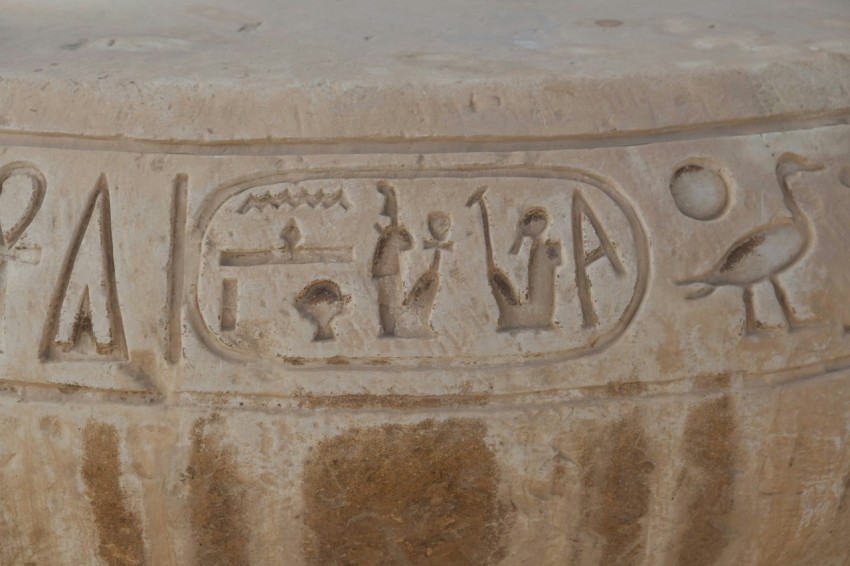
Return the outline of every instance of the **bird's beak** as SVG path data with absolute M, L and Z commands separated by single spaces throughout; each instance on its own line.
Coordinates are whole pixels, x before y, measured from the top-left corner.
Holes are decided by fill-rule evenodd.
M 802 163 L 802 170 L 808 172 L 813 172 L 822 170 L 826 167 L 824 163 L 816 162 L 807 160 Z
M 811 172 L 823 170 L 825 168 L 825 164 L 805 158 L 805 157 L 795 154 L 789 154 L 790 159 L 796 166 L 797 171 L 804 172 Z
M 778 177 L 787 178 L 802 172 L 813 172 L 823 170 L 826 166 L 822 163 L 810 160 L 800 155 L 792 153 L 786 153 L 781 156 L 777 162 L 776 172 Z

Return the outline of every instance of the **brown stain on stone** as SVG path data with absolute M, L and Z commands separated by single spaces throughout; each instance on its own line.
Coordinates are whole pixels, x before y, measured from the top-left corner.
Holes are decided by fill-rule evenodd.
M 836 515 L 840 515 L 844 511 L 847 506 L 848 502 L 848 494 L 850 494 L 850 471 L 848 471 L 843 478 L 841 492 L 836 509 Z
M 847 470 L 840 483 L 841 492 L 838 498 L 833 518 L 829 525 L 827 532 L 827 540 L 821 545 L 818 548 L 826 551 L 820 556 L 829 556 L 830 554 L 843 557 L 843 564 L 850 564 L 850 543 L 846 534 L 850 532 L 850 470 Z
M 617 381 L 608 383 L 605 387 L 606 395 L 610 397 L 628 397 L 640 395 L 646 392 L 648 388 L 646 383 L 638 381 Z
M 681 566 L 703 566 L 717 563 L 729 541 L 728 518 L 734 507 L 734 478 L 733 467 L 735 455 L 735 419 L 733 402 L 729 393 L 707 400 L 690 411 L 686 423 L 684 437 L 684 479 L 688 486 L 682 490 L 687 498 L 685 505 L 685 516 L 681 519 L 684 526 L 679 539 L 679 549 L 676 563 Z
M 648 442 L 641 414 L 636 410 L 622 418 L 601 428 L 597 433 L 590 436 L 580 457 L 580 462 L 584 470 L 582 477 L 582 519 L 581 528 L 590 531 L 594 539 L 601 540 L 601 554 L 598 563 L 608 565 L 628 565 L 641 563 L 645 546 L 645 534 L 644 518 L 649 511 L 652 475 L 655 466 L 649 453 Z M 586 550 L 580 546 L 577 553 L 581 555 Z
M 23 563 L 27 556 L 35 550 L 36 552 L 41 545 L 38 535 L 41 530 L 37 524 L 31 525 L 32 536 L 26 536 L 25 521 L 20 520 L 15 514 L 13 494 L 20 489 L 18 479 L 24 474 L 14 473 L 14 464 L 18 456 L 17 451 L 12 449 L 9 442 L 1 442 L 0 447 L 0 564 L 16 564 Z M 17 438 L 20 425 L 20 419 L 6 415 L 0 415 L 0 438 L 7 439 Z M 32 451 L 27 450 L 20 456 L 24 459 L 32 455 Z M 34 515 L 37 511 L 31 507 L 31 511 Z
M 305 523 L 309 530 L 304 543 L 304 551 L 309 564 L 332 565 L 387 565 L 391 564 L 480 565 L 495 564 L 505 556 L 504 535 L 512 520 L 512 513 L 498 495 L 499 479 L 495 456 L 485 442 L 485 424 L 475 419 L 452 419 L 444 421 L 427 420 L 414 425 L 387 424 L 381 427 L 355 428 L 321 441 L 313 450 L 305 464 L 303 489 L 306 502 Z
M 730 374 L 722 373 L 704 377 L 694 382 L 693 385 L 694 391 L 710 391 L 727 389 L 731 386 L 732 380 Z
M 519 304 L 519 300 L 514 289 L 511 281 L 507 277 L 503 271 L 497 268 L 490 269 L 490 279 L 492 283 L 498 290 L 508 304 L 515 306 Z
M 244 488 L 239 471 L 239 465 L 233 449 L 223 444 L 221 432 L 216 429 L 224 422 L 220 416 L 214 415 L 208 418 L 201 418 L 195 421 L 190 434 L 191 444 L 190 461 L 185 475 L 189 485 L 189 500 L 191 523 L 196 545 L 196 564 L 204 566 L 228 566 L 249 564 L 247 518 L 244 502 Z
M 563 496 L 565 493 L 564 485 L 566 481 L 568 471 L 566 467 L 563 463 L 558 462 L 553 466 L 551 478 L 551 489 L 552 495 L 559 496 Z
M 344 301 L 344 297 L 339 290 L 339 286 L 332 281 L 326 279 L 314 281 L 306 286 L 297 297 L 297 302 L 309 305 L 332 304 Z
M 663 338 L 655 354 L 655 358 L 658 363 L 661 375 L 671 375 L 681 371 L 685 368 L 687 357 L 682 351 L 681 336 L 679 329 L 677 329 L 673 321 L 668 319 L 664 319 L 660 321 Z
M 487 395 L 479 394 L 434 396 L 430 395 L 413 395 L 391 394 L 384 395 L 364 394 L 350 394 L 327 396 L 317 396 L 303 393 L 296 396 L 300 408 L 332 408 L 353 409 L 376 408 L 408 410 L 412 409 L 469 406 L 482 406 L 487 404 Z
M 47 415 L 39 418 L 39 430 L 46 436 L 52 438 L 59 438 L 63 428 L 61 423 L 57 417 L 52 415 Z
M 727 257 L 724 263 L 720 268 L 721 273 L 731 270 L 750 254 L 754 252 L 757 247 L 765 240 L 765 234 L 755 234 L 748 238 L 732 251 Z
M 128 506 L 127 497 L 120 484 L 121 469 L 119 457 L 119 435 L 114 425 L 89 420 L 83 431 L 83 448 L 84 452 L 81 472 L 86 486 L 86 493 L 91 505 L 98 534 L 98 553 L 103 561 L 112 566 L 133 566 L 145 564 L 145 551 L 142 532 L 139 519 Z

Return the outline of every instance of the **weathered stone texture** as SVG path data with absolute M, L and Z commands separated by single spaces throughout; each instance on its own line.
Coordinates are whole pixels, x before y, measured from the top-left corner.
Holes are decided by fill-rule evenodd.
M 0 565 L 556 565 L 844 565 L 850 561 L 850 86 L 850 4 L 791 0 L 501 3 L 479 0 L 337 4 L 321 1 L 74 3 L 0 1 Z

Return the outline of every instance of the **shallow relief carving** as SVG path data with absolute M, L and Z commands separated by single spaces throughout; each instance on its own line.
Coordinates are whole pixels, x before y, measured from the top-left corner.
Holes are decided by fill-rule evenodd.
M 543 156 L 455 155 L 418 161 L 415 156 L 363 156 L 261 159 L 229 158 L 213 167 L 206 157 L 176 158 L 154 168 L 143 160 L 134 172 L 122 155 L 94 165 L 53 158 L 52 151 L 15 151 L 7 162 L 37 164 L 29 169 L 16 167 L 0 198 L 19 198 L 18 210 L 0 210 L 5 239 L 42 185 L 32 171 L 45 171 L 46 204 L 8 253 L 11 342 L 2 360 L 9 369 L 25 354 L 25 380 L 125 392 L 172 391 L 191 400 L 227 390 L 229 397 L 254 394 L 276 399 L 340 395 L 339 390 L 434 396 L 487 392 L 507 398 L 543 387 L 566 390 L 644 376 L 670 383 L 696 373 L 805 371 L 827 359 L 844 364 L 847 312 L 835 299 L 850 286 L 840 247 L 848 230 L 844 160 L 837 151 L 807 151 L 794 143 L 777 144 L 776 151 L 741 152 L 757 144 L 747 140 L 708 140 L 672 148 L 655 145 L 591 152 L 551 152 Z M 152 214 L 139 217 L 140 194 L 158 190 Z M 70 198 L 55 190 L 72 178 Z M 353 380 L 341 376 L 360 367 Z
M 70 242 L 62 268 L 51 299 L 39 347 L 39 357 L 44 360 L 126 359 L 128 355 L 114 266 L 110 194 L 106 176 L 102 174 L 98 179 L 85 207 L 78 225 Z
M 733 242 L 716 263 L 707 271 L 679 283 L 694 289 L 686 298 L 693 300 L 703 298 L 713 293 L 717 288 L 725 286 L 739 287 L 742 291 L 745 315 L 745 334 L 753 334 L 763 329 L 764 325 L 757 317 L 754 301 L 754 286 L 761 282 L 769 282 L 788 329 L 793 330 L 812 324 L 817 320 L 803 320 L 796 313 L 779 276 L 796 266 L 811 249 L 814 239 L 814 223 L 807 212 L 800 208 L 791 185 L 791 180 L 801 174 L 822 171 L 825 165 L 788 152 L 779 157 L 776 166 L 776 183 L 788 215 L 752 229 Z M 675 174 L 671 187 L 675 186 L 677 178 Z
M 334 359 L 349 367 L 361 364 L 486 364 L 514 362 L 524 357 L 568 359 L 604 349 L 623 331 L 633 317 L 645 291 L 649 268 L 647 239 L 634 208 L 614 183 L 589 172 L 569 168 L 502 170 L 441 170 L 394 176 L 383 171 L 268 174 L 225 185 L 212 192 L 201 205 L 192 234 L 198 254 L 188 273 L 189 280 L 198 279 L 188 300 L 192 323 L 207 347 L 230 360 L 266 359 L 302 365 Z
M 51 395 L 50 391 L 72 392 L 94 397 L 132 395 L 148 400 L 158 399 L 160 378 L 153 333 L 138 333 L 139 326 L 151 325 L 139 312 L 139 297 L 157 297 L 154 262 L 137 262 L 134 250 L 126 245 L 128 235 L 148 242 L 147 260 L 156 260 L 161 250 L 151 250 L 150 243 L 158 240 L 144 223 L 135 221 L 139 211 L 129 190 L 120 192 L 114 178 L 127 179 L 125 170 L 111 176 L 112 169 L 78 160 L 63 160 L 15 149 L 12 160 L 0 167 L 0 228 L 3 252 L 0 270 L 2 277 L 2 348 L 0 352 L 0 386 L 3 391 Z M 155 213 L 155 207 L 144 207 Z
M 127 348 L 115 277 L 109 188 L 105 175 L 101 173 L 88 199 L 72 236 L 48 306 L 38 349 L 38 357 L 43 361 L 57 360 L 74 361 L 92 359 L 126 360 Z M 8 229 L 0 229 L 0 315 L 3 319 L 0 347 L 5 340 L 6 271 L 8 262 L 39 265 L 43 249 L 39 245 L 18 243 L 40 210 L 46 194 L 47 184 L 45 176 L 35 165 L 25 162 L 14 162 L 0 168 L 0 195 L 3 212 L 0 222 L 13 218 Z
M 10 264 L 37 265 L 41 259 L 41 249 L 39 245 L 27 244 L 19 241 L 40 210 L 47 190 L 47 183 L 43 174 L 35 165 L 24 162 L 12 162 L 0 168 L 0 354 L 5 350 L 6 316 L 7 272 Z

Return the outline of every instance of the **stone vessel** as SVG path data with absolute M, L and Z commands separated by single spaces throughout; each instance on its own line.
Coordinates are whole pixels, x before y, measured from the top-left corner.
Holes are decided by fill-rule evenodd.
M 850 115 L 850 4 L 834 1 L 662 2 L 506 3 L 477 0 L 339 3 L 316 1 L 0 2 L 0 565 L 368 564 L 841 565 L 850 560 Z

